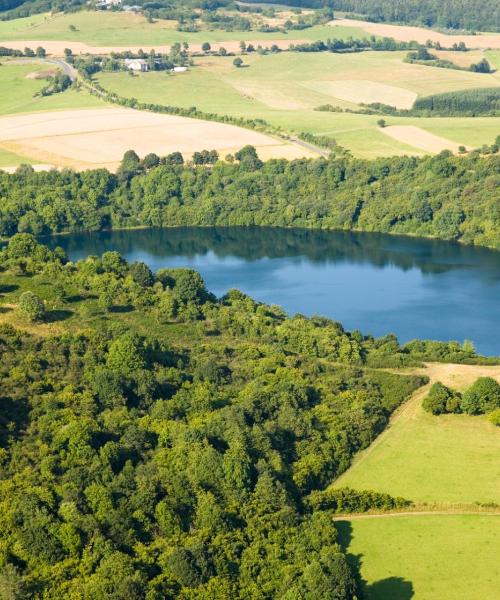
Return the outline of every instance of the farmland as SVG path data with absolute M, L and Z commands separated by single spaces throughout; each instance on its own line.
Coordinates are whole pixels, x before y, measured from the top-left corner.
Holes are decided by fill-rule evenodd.
M 421 516 L 417 515 L 385 518 L 357 519 L 336 523 L 352 564 L 359 565 L 364 584 L 364 591 L 366 600 L 477 600 L 493 599 L 497 596 L 500 574 L 498 556 L 500 552 L 500 516 L 471 515 Z
M 12 61 L 0 63 L 0 115 L 7 115 L 17 113 L 36 112 L 40 111 L 69 109 L 77 107 L 83 107 L 102 106 L 102 102 L 83 91 L 68 90 L 63 94 L 41 97 L 35 97 L 36 93 L 40 91 L 46 84 L 45 80 L 34 78 L 38 74 L 47 71 L 47 64 L 41 62 L 31 61 L 24 64 Z
M 347 519 L 336 524 L 352 562 L 360 568 L 367 600 L 408 600 L 413 597 L 428 600 L 477 600 L 494 597 L 500 575 L 496 557 L 499 551 L 500 515 L 453 514 L 454 510 L 474 510 L 475 502 L 500 504 L 500 474 L 497 469 L 500 450 L 500 432 L 483 418 L 460 415 L 433 416 L 423 411 L 421 402 L 429 386 L 421 390 L 397 413 L 389 427 L 366 451 L 360 454 L 348 471 L 335 482 L 335 486 L 347 486 L 357 489 L 372 489 L 410 498 L 418 503 L 426 503 L 449 514 L 390 515 Z M 455 389 L 464 390 L 479 376 L 490 375 L 500 381 L 500 368 L 434 364 L 427 367 L 426 371 L 432 381 L 439 380 Z M 472 579 L 479 585 L 469 586 Z
M 348 471 L 336 481 L 336 486 L 348 486 L 359 489 L 372 489 L 406 497 L 419 502 L 459 503 L 488 502 L 500 503 L 500 474 L 498 470 L 498 457 L 500 453 L 500 432 L 482 417 L 472 417 L 464 415 L 447 415 L 437 417 L 425 412 L 420 405 L 425 389 L 410 402 L 376 443 L 363 453 Z M 500 380 L 500 367 L 478 367 L 435 365 L 428 372 L 433 381 L 439 381 L 456 389 L 463 389 L 469 385 L 480 375 L 490 375 Z
M 500 79 L 495 75 L 484 75 L 403 63 L 404 52 L 369 52 L 360 54 L 341 55 L 328 53 L 300 54 L 284 53 L 266 56 L 251 55 L 243 57 L 247 68 L 235 69 L 230 57 L 209 57 L 196 59 L 196 65 L 188 73 L 172 76 L 156 72 L 131 77 L 125 73 L 99 73 L 98 80 L 105 88 L 127 97 L 135 97 L 141 101 L 187 107 L 195 104 L 200 110 L 238 116 L 257 117 L 290 131 L 304 131 L 331 136 L 358 156 L 368 158 L 396 154 L 432 152 L 436 148 L 412 146 L 412 135 L 403 141 L 392 139 L 377 128 L 377 115 L 316 112 L 314 108 L 323 104 L 332 104 L 343 108 L 356 109 L 355 101 L 382 101 L 393 104 L 399 99 L 404 104 L 409 97 L 423 96 L 439 92 L 487 86 L 500 86 Z M 500 129 L 500 118 L 410 118 L 392 117 L 386 120 L 391 125 L 413 125 L 445 139 L 439 149 L 458 145 L 477 146 L 493 142 Z
M 271 45 L 274 41 L 281 40 L 288 44 L 292 42 L 332 38 L 333 30 L 328 25 L 316 26 L 301 31 L 265 33 L 254 31 L 240 31 L 204 30 L 196 32 L 180 32 L 176 30 L 177 22 L 158 19 L 149 24 L 144 16 L 127 13 L 103 12 L 97 14 L 90 11 L 83 11 L 71 14 L 37 15 L 11 21 L 0 21 L 0 45 L 8 42 L 43 41 L 64 42 L 68 47 L 72 44 L 85 44 L 89 46 L 122 47 L 136 47 L 143 45 L 148 49 L 153 46 L 157 48 L 179 42 L 187 42 L 194 45 L 199 45 L 206 41 L 217 42 L 235 42 L 237 47 L 241 39 L 259 41 L 264 45 Z M 334 35 L 340 38 L 355 37 L 359 38 L 368 36 L 360 28 L 350 26 L 337 28 Z M 95 27 L 98 19 L 99 26 Z
M 345 27 L 354 26 L 359 27 L 368 34 L 384 37 L 391 37 L 400 41 L 416 41 L 424 45 L 429 40 L 440 43 L 444 48 L 448 48 L 457 43 L 464 42 L 468 48 L 500 48 L 500 34 L 469 35 L 445 34 L 433 30 L 420 27 L 393 25 L 382 23 L 373 23 L 349 19 L 341 19 L 331 22 L 331 25 L 335 27 Z
M 301 147 L 249 130 L 225 124 L 181 117 L 143 112 L 120 108 L 105 107 L 98 109 L 57 111 L 0 118 L 0 143 L 6 149 L 32 158 L 39 162 L 82 169 L 87 168 L 105 167 L 115 170 L 124 153 L 132 147 L 141 157 L 151 152 L 163 155 L 178 151 L 188 158 L 200 148 L 200 140 L 210 140 L 201 143 L 221 152 L 222 157 L 248 144 L 255 146 L 262 158 L 294 158 L 318 155 Z

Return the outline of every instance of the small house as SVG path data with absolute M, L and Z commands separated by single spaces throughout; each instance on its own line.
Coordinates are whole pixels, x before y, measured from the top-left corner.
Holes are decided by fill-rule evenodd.
M 143 59 L 125 59 L 124 63 L 126 67 L 130 70 L 134 71 L 138 71 L 145 72 L 149 70 L 149 66 L 147 62 Z

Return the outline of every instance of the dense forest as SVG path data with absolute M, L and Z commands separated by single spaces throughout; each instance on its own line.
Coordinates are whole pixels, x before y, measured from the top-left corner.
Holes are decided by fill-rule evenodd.
M 500 248 L 500 216 L 498 198 L 500 178 L 500 155 L 481 156 L 474 152 L 460 158 L 446 151 L 432 158 L 397 157 L 367 161 L 349 158 L 259 161 L 253 147 L 247 147 L 234 156 L 210 166 L 185 164 L 179 152 L 163 158 L 150 154 L 141 161 L 134 152 L 127 152 L 116 176 L 103 169 L 78 173 L 68 170 L 37 173 L 25 165 L 12 175 L 0 171 L 0 235 L 6 237 L 22 231 L 39 235 L 66 231 L 95 230 L 143 225 L 158 227 L 185 225 L 258 225 L 368 231 L 426 236 Z M 200 161 L 205 156 L 212 161 L 212 152 L 200 153 Z
M 430 95 L 417 98 L 411 109 L 401 109 L 381 103 L 373 103 L 361 106 L 360 112 L 368 111 L 372 114 L 383 113 L 388 115 L 408 117 L 408 116 L 425 117 L 456 116 L 474 117 L 479 116 L 500 116 L 500 88 L 472 88 L 474 89 L 460 90 Z M 335 111 L 340 109 L 328 104 L 319 107 L 315 110 L 326 111 Z M 500 136 L 497 136 L 491 151 L 497 153 L 500 146 Z
M 398 375 L 370 367 L 418 364 L 436 353 L 460 353 L 465 360 L 479 360 L 471 347 L 440 343 L 401 347 L 393 335 L 377 339 L 344 330 L 340 324 L 323 318 L 288 317 L 277 307 L 262 305 L 234 289 L 218 300 L 209 292 L 199 274 L 187 269 L 162 269 L 153 274 L 144 263 L 127 264 L 116 251 L 71 264 L 61 249 L 49 250 L 28 234 L 17 234 L 0 253 L 0 354 L 0 382 L 0 596 L 8 599 L 154 600 L 179 598 L 203 600 L 274 599 L 355 600 L 358 580 L 339 545 L 332 517 L 333 513 L 401 508 L 409 501 L 367 491 L 331 490 L 328 485 L 348 467 L 354 453 L 368 445 L 384 428 L 392 411 L 424 382 L 421 377 Z
M 420 98 L 415 101 L 412 112 L 427 111 L 442 114 L 469 114 L 473 115 L 486 114 L 500 114 L 500 88 L 480 88 L 476 89 L 464 90 L 454 92 L 443 93 Z

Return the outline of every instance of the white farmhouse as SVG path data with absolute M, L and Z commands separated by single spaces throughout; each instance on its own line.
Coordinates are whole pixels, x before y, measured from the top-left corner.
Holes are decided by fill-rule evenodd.
M 149 70 L 149 66 L 147 62 L 145 60 L 141 59 L 125 59 L 124 63 L 126 67 L 130 70 L 134 71 L 138 71 L 145 72 Z

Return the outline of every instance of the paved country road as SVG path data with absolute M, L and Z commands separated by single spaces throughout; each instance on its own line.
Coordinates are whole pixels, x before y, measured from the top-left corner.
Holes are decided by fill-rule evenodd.
M 72 82 L 76 81 L 77 76 L 77 72 L 75 68 L 65 61 L 61 59 L 53 58 L 40 58 L 18 58 L 13 60 L 9 60 L 5 61 L 5 64 L 36 64 L 41 62 L 55 65 L 59 67 L 65 74 L 69 76 Z

